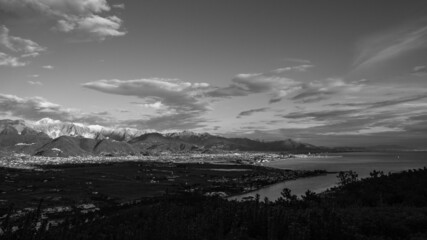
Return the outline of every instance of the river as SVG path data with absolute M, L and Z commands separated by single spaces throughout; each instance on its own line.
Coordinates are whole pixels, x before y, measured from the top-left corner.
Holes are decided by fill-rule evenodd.
M 410 169 L 415 169 L 427 167 L 427 152 L 420 151 L 418 152 L 358 152 L 330 154 L 330 157 L 314 158 L 296 158 L 274 161 L 263 164 L 266 166 L 284 169 L 301 170 L 308 170 L 323 169 L 330 172 L 347 171 L 351 170 L 357 172 L 360 178 L 368 177 L 370 172 L 374 170 L 383 171 L 384 173 L 393 172 L 397 172 Z M 310 190 L 319 193 L 337 184 L 336 174 L 328 174 L 322 176 L 303 178 L 271 185 L 255 191 L 230 198 L 240 200 L 245 197 L 252 196 L 259 194 L 261 198 L 267 197 L 271 200 L 275 200 L 280 197 L 280 193 L 285 187 L 290 189 L 294 195 L 300 196 L 304 194 L 306 190 Z

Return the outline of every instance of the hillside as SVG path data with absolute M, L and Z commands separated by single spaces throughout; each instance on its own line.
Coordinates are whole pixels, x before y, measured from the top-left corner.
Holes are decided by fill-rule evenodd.
M 199 150 L 199 147 L 194 144 L 178 139 L 173 138 L 164 136 L 158 133 L 148 133 L 150 134 L 145 134 L 133 139 L 128 142 L 141 152 L 148 152 L 155 153 L 168 151 L 169 152 L 187 152 L 192 151 Z

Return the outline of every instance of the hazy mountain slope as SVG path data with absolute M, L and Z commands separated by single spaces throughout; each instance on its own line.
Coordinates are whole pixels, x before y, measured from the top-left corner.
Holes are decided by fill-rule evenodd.
M 25 127 L 21 132 L 21 135 L 13 126 L 6 126 L 0 133 L 0 147 L 4 150 L 22 153 L 30 154 L 34 154 L 35 150 L 43 145 L 47 143 L 52 140 L 44 133 L 39 133 L 31 129 Z
M 0 120 L 0 132 L 2 132 L 4 128 L 8 127 L 12 127 L 16 129 L 18 132 L 18 133 L 22 132 L 23 129 L 27 126 L 24 120 L 18 120 L 2 119 L 4 120 Z
M 203 147 L 206 149 L 227 150 L 234 150 L 257 151 L 283 151 L 294 150 L 315 149 L 319 148 L 315 146 L 295 141 L 291 139 L 280 141 L 264 142 L 253 140 L 246 138 L 226 138 L 224 137 L 211 135 L 207 133 L 200 134 L 194 133 L 187 131 L 179 133 L 173 133 L 166 135 L 171 138 L 177 139 Z
M 55 139 L 44 145 L 36 151 L 35 155 L 41 156 L 56 157 L 81 156 L 91 155 L 91 153 L 84 150 L 81 146 L 81 139 L 68 136 L 62 136 Z
M 131 145 L 125 142 L 120 142 L 112 140 L 108 140 L 107 139 L 103 140 L 99 140 L 95 146 L 94 145 L 93 152 L 94 154 L 111 155 L 132 155 L 137 154 L 138 151 L 134 149 Z
M 181 140 L 168 137 L 162 135 L 158 133 L 148 133 L 150 134 L 145 134 L 131 140 L 129 142 L 132 146 L 140 152 L 160 152 L 164 151 L 179 152 L 194 151 L 200 149 L 196 145 Z

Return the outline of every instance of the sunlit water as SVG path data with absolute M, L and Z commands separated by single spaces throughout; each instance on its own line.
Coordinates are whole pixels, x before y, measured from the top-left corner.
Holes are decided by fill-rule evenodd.
M 367 177 L 374 170 L 383 171 L 384 173 L 393 172 L 397 172 L 410 169 L 415 169 L 427 167 L 427 152 L 374 152 L 357 152 L 355 153 L 345 153 L 333 154 L 337 157 L 323 158 L 299 158 L 282 160 L 263 164 L 266 166 L 285 169 L 300 170 L 308 170 L 323 169 L 332 172 L 347 171 L 351 170 L 357 172 L 360 178 Z M 291 189 L 292 193 L 298 196 L 303 195 L 308 190 L 316 192 L 321 192 L 337 184 L 337 178 L 335 173 L 321 176 L 308 178 L 304 178 L 280 183 L 276 184 L 245 194 L 230 198 L 240 200 L 245 197 L 252 196 L 259 194 L 261 198 L 267 197 L 271 200 L 275 200 L 280 197 L 280 193 L 284 187 Z

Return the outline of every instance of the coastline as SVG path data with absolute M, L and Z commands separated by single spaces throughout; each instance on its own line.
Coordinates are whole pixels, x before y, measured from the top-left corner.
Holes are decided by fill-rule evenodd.
M 332 174 L 336 174 L 339 172 L 327 172 L 326 170 L 326 172 L 315 175 L 303 176 L 291 179 L 285 180 L 286 181 L 281 181 L 274 183 L 262 186 L 261 188 L 256 189 L 245 192 L 238 194 L 232 195 L 225 198 L 226 199 L 230 201 L 245 201 L 245 199 L 240 199 L 242 200 L 235 199 L 236 197 L 245 195 L 257 192 L 263 189 L 267 189 L 278 184 L 283 184 L 287 182 L 304 179 L 315 178 L 320 176 L 324 176 Z

